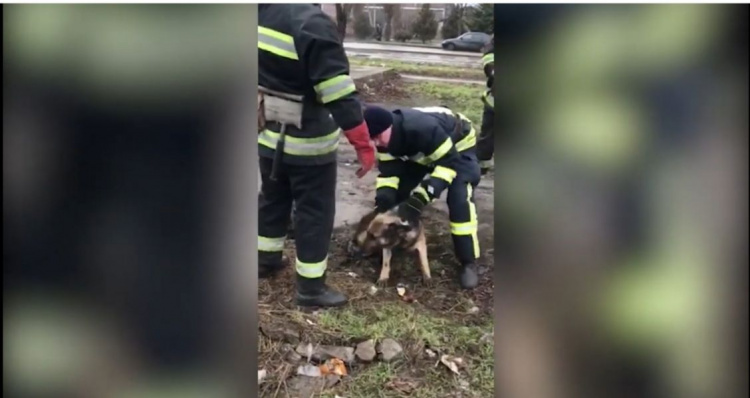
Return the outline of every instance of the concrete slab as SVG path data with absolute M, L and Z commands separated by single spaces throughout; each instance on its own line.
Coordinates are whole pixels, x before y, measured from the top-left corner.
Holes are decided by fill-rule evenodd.
M 359 66 L 350 66 L 350 75 L 355 82 L 368 80 L 372 79 L 381 78 L 387 73 L 392 71 L 392 69 L 383 67 Z
M 444 83 L 464 84 L 481 85 L 486 85 L 486 81 L 465 79 L 447 78 L 428 76 L 406 75 L 402 74 L 401 76 L 404 80 L 421 81 L 426 81 Z

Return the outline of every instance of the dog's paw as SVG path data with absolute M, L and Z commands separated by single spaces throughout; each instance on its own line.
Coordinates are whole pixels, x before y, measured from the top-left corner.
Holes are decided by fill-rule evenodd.
M 389 279 L 386 278 L 386 279 L 381 278 L 377 280 L 376 283 L 377 286 L 382 288 L 387 287 Z
M 426 287 L 429 287 L 434 286 L 434 279 L 430 277 L 427 277 L 423 276 L 422 279 L 422 285 Z

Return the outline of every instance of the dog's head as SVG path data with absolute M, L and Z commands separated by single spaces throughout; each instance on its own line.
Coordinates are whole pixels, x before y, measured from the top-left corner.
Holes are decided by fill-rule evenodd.
M 405 222 L 397 215 L 391 211 L 380 213 L 374 211 L 362 217 L 355 231 L 349 246 L 349 250 L 352 255 L 359 256 L 364 255 L 369 256 L 385 248 L 392 248 L 398 245 L 406 239 L 409 233 L 415 231 L 416 227 Z

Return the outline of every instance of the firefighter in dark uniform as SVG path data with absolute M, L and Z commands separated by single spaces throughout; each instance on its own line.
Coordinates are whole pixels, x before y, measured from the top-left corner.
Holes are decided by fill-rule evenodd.
M 259 90 L 264 96 L 265 127 L 258 137 L 262 185 L 259 201 L 259 278 L 271 277 L 282 269 L 282 253 L 293 203 L 296 209 L 293 219 L 296 244 L 297 304 L 303 306 L 329 307 L 346 304 L 347 297 L 325 285 L 328 251 L 334 221 L 337 167 L 336 156 L 342 130 L 355 149 L 361 166 L 357 173 L 360 178 L 374 166 L 375 156 L 354 83 L 349 74 L 349 64 L 335 24 L 318 6 L 311 4 L 262 4 L 258 6 Z M 285 120 L 276 120 L 270 115 L 285 115 Z M 289 123 L 297 117 L 298 123 Z
M 480 164 L 482 175 L 486 174 L 492 164 L 492 160 L 494 152 L 494 97 L 493 93 L 494 77 L 494 34 L 485 50 L 484 56 L 482 58 L 482 66 L 487 79 L 487 88 L 482 95 L 482 99 L 484 106 L 480 135 L 477 144 L 477 155 Z
M 405 221 L 413 221 L 419 218 L 423 207 L 439 198 L 446 189 L 450 216 L 451 232 L 457 257 L 461 265 L 460 276 L 461 286 L 466 289 L 474 288 L 478 282 L 476 261 L 479 257 L 479 243 L 477 237 L 478 222 L 473 192 L 480 180 L 480 169 L 476 155 L 476 132 L 470 120 L 443 107 L 421 108 L 402 108 L 391 111 L 369 105 L 364 112 L 371 136 L 378 150 L 377 154 L 379 173 L 376 191 L 376 207 L 378 211 L 385 211 L 397 205 L 399 214 Z

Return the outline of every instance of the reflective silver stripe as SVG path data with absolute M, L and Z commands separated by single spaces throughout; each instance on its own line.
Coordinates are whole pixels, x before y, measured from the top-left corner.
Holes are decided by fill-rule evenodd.
M 326 270 L 327 266 L 327 257 L 323 261 L 312 263 L 308 263 L 300 261 L 297 257 L 296 264 L 296 270 L 299 275 L 306 278 L 319 278 L 323 276 Z
M 278 252 L 283 251 L 286 238 L 285 236 L 276 238 L 272 238 L 268 237 L 258 236 L 258 250 L 266 252 Z
M 478 224 L 475 222 L 465 222 L 463 223 L 450 223 L 451 227 L 451 233 L 454 235 L 471 235 L 477 232 Z
M 284 153 L 296 156 L 316 156 L 328 154 L 335 151 L 338 147 L 340 139 L 341 130 L 337 129 L 336 131 L 323 137 L 307 138 L 292 137 L 287 135 L 285 138 Z M 275 150 L 280 134 L 269 130 L 263 130 L 259 136 L 258 143 Z
M 323 82 L 315 86 L 315 90 L 322 103 L 328 103 L 336 100 L 356 91 L 356 87 L 352 78 L 347 75 L 339 75 Z
M 258 48 L 275 54 L 287 58 L 295 60 L 299 60 L 292 36 L 267 28 L 260 26 L 258 28 Z

